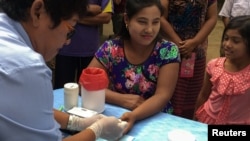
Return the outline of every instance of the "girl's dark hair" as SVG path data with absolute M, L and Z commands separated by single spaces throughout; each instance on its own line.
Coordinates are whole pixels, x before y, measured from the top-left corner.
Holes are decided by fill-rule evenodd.
M 74 14 L 78 14 L 80 18 L 81 17 L 86 13 L 88 4 L 88 0 L 43 0 L 45 5 L 46 11 L 50 16 L 54 24 L 53 28 L 54 27 L 58 26 L 60 24 L 61 20 L 65 20 L 70 19 L 73 15 Z M 1 9 L 11 18 L 16 21 L 26 21 L 29 17 L 29 10 L 34 0 L 0 0 L 0 9 Z
M 226 27 L 225 28 L 222 35 L 222 43 L 224 38 L 226 32 L 229 30 L 234 29 L 238 30 L 239 33 L 243 38 L 246 44 L 248 53 L 250 54 L 250 15 L 245 15 L 247 16 L 238 16 L 230 20 L 230 21 Z
M 164 11 L 163 12 L 163 8 L 160 2 L 160 0 L 126 0 L 125 11 L 129 19 L 130 19 L 140 11 L 144 8 L 152 6 L 154 6 L 154 5 L 158 7 L 161 13 L 161 17 L 162 16 Z M 124 18 L 122 24 L 120 31 L 119 31 L 117 36 L 119 36 L 124 39 L 130 39 L 130 35 L 126 27 L 126 23 L 125 25 Z

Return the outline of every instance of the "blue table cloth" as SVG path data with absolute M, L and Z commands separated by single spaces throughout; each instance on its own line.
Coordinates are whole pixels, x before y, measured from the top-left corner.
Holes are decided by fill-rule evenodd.
M 169 132 L 176 129 L 180 129 L 185 130 L 190 132 L 195 136 L 196 140 L 197 141 L 207 141 L 208 139 L 208 125 L 206 124 L 187 119 L 172 115 L 165 113 L 161 112 L 157 114 L 141 121 L 137 122 L 128 134 L 129 136 L 133 136 L 134 137 L 134 141 L 168 141 L 167 136 L 168 138 L 168 132 Z M 105 105 L 105 110 L 102 114 L 109 116 L 114 116 L 118 118 L 125 112 L 129 111 L 128 110 L 114 105 L 106 104 Z M 58 109 L 63 106 L 64 101 L 63 90 L 64 89 L 58 89 L 54 90 L 54 108 Z M 77 106 L 81 106 L 81 99 L 79 96 L 79 105 Z

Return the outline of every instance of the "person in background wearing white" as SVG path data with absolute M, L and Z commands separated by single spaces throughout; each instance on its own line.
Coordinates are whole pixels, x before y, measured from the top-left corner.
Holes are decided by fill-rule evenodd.
M 221 11 L 220 9 L 219 16 L 221 17 L 224 24 L 224 26 L 226 26 L 232 18 L 243 15 L 250 15 L 250 0 L 225 0 L 223 4 Z M 222 46 L 220 49 L 220 55 L 221 57 L 225 56 L 224 51 Z
M 51 80 L 52 78 L 52 72 L 47 66 L 45 62 L 51 60 L 57 53 L 60 48 L 65 44 L 69 44 L 74 31 L 74 26 L 82 14 L 83 16 L 87 9 L 87 0 L 0 0 L 0 7 L 4 11 L 0 13 L 0 95 L 0 141 L 62 141 L 94 141 L 100 137 L 110 140 L 116 140 L 121 137 L 124 130 L 123 127 L 119 126 L 120 120 L 114 117 L 105 117 L 101 115 L 94 116 L 90 118 L 79 118 L 53 109 L 53 92 Z M 63 138 L 59 128 L 80 131 L 75 135 Z
M 219 17 L 220 15 L 224 24 L 224 26 L 226 26 L 230 20 L 231 19 L 234 17 L 244 15 L 250 15 L 250 0 L 225 0 L 223 4 L 223 6 L 219 13 Z

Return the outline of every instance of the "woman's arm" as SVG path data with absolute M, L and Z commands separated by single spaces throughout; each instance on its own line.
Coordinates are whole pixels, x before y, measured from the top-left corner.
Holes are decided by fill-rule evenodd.
M 210 33 L 211 33 L 215 26 L 217 22 L 217 2 L 214 2 L 208 9 L 206 17 L 206 20 L 204 24 L 196 35 L 193 39 L 197 45 L 200 44 L 205 41 Z
M 172 26 L 168 21 L 167 19 L 168 19 L 169 2 L 169 0 L 161 0 L 161 3 L 164 9 L 164 14 L 161 18 L 161 28 L 164 33 L 163 33 L 166 38 L 171 41 L 173 41 L 179 48 L 179 43 L 181 40 L 177 33 L 174 30 Z
M 197 46 L 205 41 L 210 33 L 211 33 L 215 26 L 217 21 L 217 2 L 214 2 L 208 9 L 205 22 L 201 28 L 198 32 L 193 38 L 182 41 L 179 43 L 180 45 L 179 47 L 181 55 L 185 58 L 189 58 L 191 55 L 193 51 Z
M 108 103 L 117 105 L 125 108 L 131 110 L 133 110 L 143 103 L 145 100 L 144 98 L 138 95 L 134 94 L 123 94 L 107 89 L 106 92 L 106 102 Z
M 79 20 L 79 23 L 87 25 L 97 25 L 106 24 L 110 22 L 112 14 L 111 12 L 103 12 L 96 15 L 92 16 L 86 16 Z
M 140 120 L 150 116 L 161 111 L 164 108 L 171 98 L 175 89 L 178 78 L 179 67 L 179 63 L 172 63 L 164 65 L 160 68 L 158 77 L 156 90 L 154 95 L 148 99 L 138 107 L 132 111 L 133 114 L 136 118 L 136 120 Z
M 139 104 L 139 106 L 133 110 L 133 114 L 135 115 L 137 120 L 139 120 L 152 115 L 162 110 L 166 105 L 172 96 L 177 82 L 179 69 L 179 63 L 171 63 L 165 65 L 160 68 L 157 83 L 155 94 L 144 102 L 143 101 L 145 100 L 139 100 L 136 102 L 141 101 L 137 104 Z M 106 90 L 106 100 L 107 102 L 125 107 L 126 106 L 122 105 L 124 101 L 126 101 L 125 94 L 118 94 L 112 91 L 108 90 Z M 88 67 L 97 67 L 106 70 L 104 66 L 95 58 L 93 58 Z
M 128 122 L 128 124 L 125 131 L 124 132 L 126 133 L 132 128 L 134 123 L 139 120 L 144 119 L 155 114 L 159 112 L 164 108 L 171 98 L 173 94 L 178 78 L 179 67 L 179 63 L 172 63 L 164 65 L 160 68 L 158 77 L 156 90 L 153 96 L 148 99 L 135 109 L 131 112 L 127 112 L 122 115 L 121 119 Z
M 127 109 L 132 110 L 139 106 L 139 105 L 145 101 L 141 96 L 133 94 L 123 94 L 113 91 L 109 89 L 106 89 L 105 96 L 105 102 L 116 105 L 123 107 Z M 88 66 L 89 67 L 97 67 L 102 69 L 106 71 L 107 72 L 106 68 L 94 57 Z
M 79 23 L 87 25 L 100 25 L 109 23 L 111 19 L 113 11 L 112 6 L 112 0 L 109 0 L 109 1 L 105 8 L 99 13 L 95 15 L 86 16 L 79 20 Z

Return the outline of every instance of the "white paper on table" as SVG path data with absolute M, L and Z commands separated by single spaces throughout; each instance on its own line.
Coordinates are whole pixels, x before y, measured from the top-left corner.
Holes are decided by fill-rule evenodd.
M 133 136 L 125 135 L 120 139 L 117 141 L 133 141 L 134 139 L 134 137 Z M 98 141 L 107 141 L 107 140 L 99 138 L 100 139 L 95 140 Z

